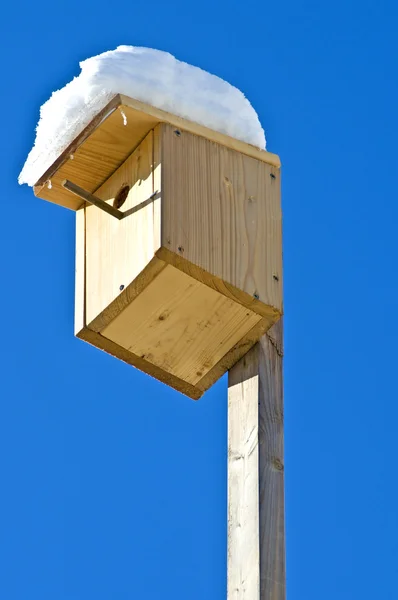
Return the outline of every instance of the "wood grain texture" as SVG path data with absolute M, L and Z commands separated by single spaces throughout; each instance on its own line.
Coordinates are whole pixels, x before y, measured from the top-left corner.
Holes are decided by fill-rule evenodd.
M 169 265 L 157 275 L 150 285 L 107 326 L 100 332 L 103 336 L 179 378 L 194 386 L 260 321 L 261 317 Z
M 283 345 L 283 324 L 281 320 L 268 334 L 261 339 L 258 345 L 259 359 L 259 441 L 260 543 L 260 600 L 285 600 L 286 596 L 285 585 L 285 531 L 284 508 L 284 444 L 283 425 L 284 421 L 283 398 L 283 370 L 282 357 L 280 351 Z M 271 340 L 276 339 L 276 344 Z
M 154 257 L 143 271 L 125 288 L 115 298 L 109 305 L 92 320 L 87 324 L 90 329 L 97 332 L 101 332 L 125 309 L 141 294 L 167 265 L 156 257 Z
M 75 335 L 84 328 L 86 323 L 85 306 L 85 223 L 85 209 L 83 208 L 76 212 L 75 245 L 76 249 L 75 256 L 75 308 L 74 329 Z
M 153 132 L 150 133 L 135 151 L 95 194 L 101 199 L 111 203 L 121 187 L 127 185 L 131 188 L 122 210 L 126 212 L 141 205 L 139 210 L 121 221 L 116 219 L 93 206 L 86 206 L 86 303 L 87 323 L 93 321 L 145 268 L 152 258 L 157 249 L 154 240 L 155 227 L 161 227 L 153 223 L 154 214 L 153 201 L 145 203 L 153 193 Z
M 164 200 L 162 227 L 162 246 L 212 275 L 257 299 L 264 305 L 271 306 L 281 313 L 282 309 L 281 211 L 279 170 L 263 162 L 239 153 L 201 137 L 182 131 L 177 135 L 171 125 L 162 125 L 162 193 Z
M 174 128 L 186 131 L 205 138 L 243 154 L 255 158 L 273 166 L 279 169 L 281 165 L 279 156 L 262 149 L 199 124 L 180 117 L 129 97 L 121 95 L 120 99 L 123 109 L 127 109 L 126 114 L 128 119 L 131 110 L 138 112 L 143 112 L 149 116 L 157 120 L 158 123 L 168 123 Z
M 220 359 L 208 373 L 203 376 L 203 378 L 196 383 L 196 387 L 200 389 L 204 392 L 216 381 L 221 377 L 239 361 L 258 341 L 265 332 L 269 330 L 269 320 L 263 318 L 255 324 L 253 328 L 249 331 L 246 334 L 231 350 Z
M 34 187 L 34 194 L 39 197 L 73 210 L 79 209 L 83 204 L 81 200 L 63 188 L 61 184 L 66 178 L 89 192 L 94 193 L 128 157 L 155 126 L 161 122 L 169 123 L 175 128 L 184 129 L 267 163 L 279 169 L 280 165 L 279 157 L 273 154 L 179 117 L 125 96 L 116 95 L 108 104 L 68 146 L 39 179 Z M 46 186 L 51 180 L 51 187 Z
M 192 263 L 181 256 L 173 252 L 162 246 L 156 253 L 157 257 L 166 263 L 175 266 L 176 268 L 204 284 L 261 316 L 268 321 L 270 327 L 280 319 L 280 311 L 272 306 L 265 305 L 258 299 L 239 289 L 235 286 L 206 271 L 197 265 Z
M 258 401 L 259 393 L 258 346 L 256 345 L 229 371 L 228 390 L 228 515 L 227 596 L 228 600 L 259 600 L 260 579 L 259 536 L 259 479 L 258 432 L 259 420 Z
M 158 367 L 152 363 L 118 345 L 114 342 L 104 337 L 100 333 L 92 331 L 88 328 L 85 328 L 78 333 L 77 337 L 100 349 L 149 375 L 182 393 L 188 397 L 195 400 L 199 399 L 203 392 L 195 387 Z
M 284 520 L 283 417 L 282 355 L 279 350 L 282 346 L 282 324 L 278 323 L 268 334 L 264 335 L 248 354 L 229 371 L 228 429 L 228 600 L 285 600 L 285 545 Z
M 157 196 L 155 197 L 152 205 L 153 211 L 153 215 L 152 219 L 153 223 L 153 248 L 155 253 L 160 248 L 162 243 L 161 234 L 162 210 L 162 179 L 161 156 L 161 139 L 160 141 L 161 130 L 160 126 L 156 126 L 153 132 L 153 188 L 154 192 L 158 192 Z
M 148 361 L 141 363 L 147 366 L 143 370 L 192 398 L 197 399 L 247 352 L 270 327 L 270 320 L 262 318 L 223 356 L 196 383 L 193 396 L 191 393 L 192 389 L 181 387 L 180 380 L 170 380 L 166 371 L 164 376 L 160 376 L 161 369 L 157 367 L 156 374 L 146 365 Z M 128 307 L 166 267 L 166 263 L 154 257 L 146 269 L 124 290 L 115 299 L 110 305 L 89 324 L 89 329 L 99 334 Z M 126 361 L 128 351 L 123 348 L 121 359 L 140 368 L 134 354 Z M 115 344 L 113 355 L 117 356 L 122 346 Z M 131 324 L 129 323 L 126 333 L 130 330 Z M 104 338 L 94 338 L 103 342 Z M 100 347 L 107 351 L 107 347 Z

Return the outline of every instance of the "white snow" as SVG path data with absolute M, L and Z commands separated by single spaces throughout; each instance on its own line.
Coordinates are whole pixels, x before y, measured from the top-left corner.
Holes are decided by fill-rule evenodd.
M 81 73 L 63 88 L 53 93 L 51 97 L 40 109 L 40 120 L 37 127 L 35 143 L 19 176 L 19 183 L 33 186 L 56 159 L 102 108 L 117 94 L 128 96 L 264 149 L 265 145 L 265 136 L 256 112 L 241 91 L 220 78 L 199 68 L 180 61 L 167 52 L 146 48 L 120 45 L 116 50 L 103 53 L 80 63 Z M 126 115 L 122 112 L 121 117 L 126 125 Z

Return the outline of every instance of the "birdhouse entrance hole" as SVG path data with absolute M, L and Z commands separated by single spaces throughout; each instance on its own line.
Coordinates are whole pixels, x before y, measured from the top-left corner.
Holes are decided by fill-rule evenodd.
M 128 185 L 123 185 L 116 194 L 113 204 L 114 208 L 119 209 L 122 207 L 126 200 L 130 190 L 130 186 Z

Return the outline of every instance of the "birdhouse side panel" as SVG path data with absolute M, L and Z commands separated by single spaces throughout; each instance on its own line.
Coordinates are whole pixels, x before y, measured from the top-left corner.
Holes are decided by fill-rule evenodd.
M 194 386 L 237 344 L 261 321 L 261 317 L 221 294 L 170 265 L 166 266 L 149 285 L 106 327 L 102 329 L 101 335 L 107 338 L 176 377 Z
M 282 312 L 282 263 L 281 240 L 280 173 L 278 168 L 204 138 L 166 124 L 162 124 L 161 145 L 163 213 L 162 224 L 162 245 L 176 255 L 247 294 L 256 301 Z

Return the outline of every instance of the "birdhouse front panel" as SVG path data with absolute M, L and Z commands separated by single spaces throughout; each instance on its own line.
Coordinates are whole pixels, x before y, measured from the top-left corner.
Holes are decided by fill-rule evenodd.
M 276 158 L 240 142 L 237 150 L 234 140 L 172 117 L 165 123 L 150 109 L 139 111 L 135 106 L 123 105 L 123 123 L 114 111 L 98 122 L 75 150 L 74 160 L 65 158 L 51 173 L 53 185 L 37 187 L 43 197 L 76 208 L 76 296 L 75 331 L 77 336 L 151 375 L 193 398 L 198 398 L 246 353 L 279 318 L 282 312 L 280 175 Z
M 96 192 L 96 196 L 129 215 L 120 221 L 94 206 L 89 206 L 85 208 L 86 230 L 86 319 L 89 324 L 117 298 L 120 294 L 146 267 L 160 247 L 160 165 L 154 166 L 154 131 L 150 131 L 132 154 Z

